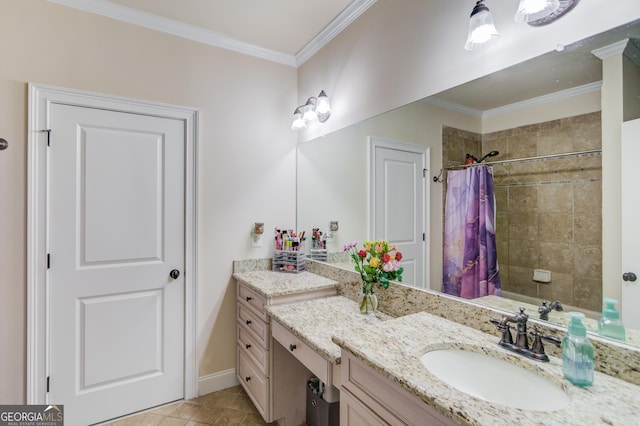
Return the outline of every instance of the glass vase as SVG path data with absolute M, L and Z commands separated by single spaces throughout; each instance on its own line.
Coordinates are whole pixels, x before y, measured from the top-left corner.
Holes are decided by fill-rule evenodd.
M 364 291 L 360 293 L 358 300 L 358 304 L 361 314 L 373 314 L 377 311 L 378 303 L 377 296 L 371 291 Z

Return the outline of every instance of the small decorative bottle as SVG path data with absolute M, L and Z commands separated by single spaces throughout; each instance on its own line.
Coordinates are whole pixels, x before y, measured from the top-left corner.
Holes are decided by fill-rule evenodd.
M 562 341 L 562 353 L 563 371 L 564 375 L 569 381 L 575 385 L 584 387 L 592 385 L 594 378 L 594 348 L 586 336 L 586 329 L 582 322 L 584 314 L 577 312 L 570 312 L 566 314 L 572 319 L 568 327 L 568 332 Z

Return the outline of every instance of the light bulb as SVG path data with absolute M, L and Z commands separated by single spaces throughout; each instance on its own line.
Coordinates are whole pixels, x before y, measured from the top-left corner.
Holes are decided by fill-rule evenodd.
M 469 25 L 469 31 L 467 41 L 465 45 L 465 50 L 476 50 L 494 41 L 498 40 L 500 36 L 494 25 L 493 20 L 488 8 L 483 4 L 482 1 L 478 1 L 471 14 Z
M 555 12 L 560 6 L 559 0 L 521 0 L 517 11 L 514 17 L 515 21 L 521 23 L 532 22 L 543 18 Z
M 303 118 L 303 116 L 300 110 L 300 108 L 297 108 L 294 113 L 294 117 L 291 128 L 294 130 L 297 130 L 306 126 L 306 124 Z
M 311 122 L 317 120 L 317 115 L 315 111 L 315 107 L 310 98 L 302 108 L 302 117 L 305 122 Z
M 328 97 L 324 91 L 321 91 L 320 96 L 319 94 L 317 102 L 316 111 L 321 114 L 326 114 L 326 113 L 331 111 L 330 103 Z
M 317 98 L 317 102 L 315 110 L 317 114 L 319 122 L 324 122 L 330 117 L 331 113 L 331 108 L 330 104 L 329 99 L 323 89 Z

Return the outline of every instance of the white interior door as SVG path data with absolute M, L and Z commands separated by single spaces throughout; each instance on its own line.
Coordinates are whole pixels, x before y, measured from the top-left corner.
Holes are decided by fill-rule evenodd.
M 623 123 L 622 128 L 621 163 L 621 177 L 622 181 L 621 190 L 622 204 L 621 208 L 622 226 L 622 272 L 627 275 L 622 277 L 622 320 L 627 328 L 640 329 L 640 281 L 637 277 L 634 281 L 632 274 L 640 278 L 640 223 L 638 219 L 640 211 L 640 199 L 638 195 L 636 170 L 638 158 L 640 158 L 640 119 Z
M 370 142 L 372 179 L 371 195 L 372 207 L 372 240 L 384 239 L 395 245 L 403 255 L 402 265 L 404 269 L 403 276 L 403 283 L 425 288 L 426 267 L 426 213 L 427 187 L 424 169 L 427 162 L 427 153 L 425 147 L 393 142 L 372 138 Z
M 184 394 L 184 314 L 185 210 L 184 182 L 185 174 L 185 130 L 183 121 L 153 116 L 58 104 L 52 104 L 50 114 L 48 242 L 50 257 L 48 276 L 48 347 L 49 403 L 64 404 L 66 425 L 87 425 L 182 398 Z M 170 277 L 171 270 L 175 270 L 181 275 Z

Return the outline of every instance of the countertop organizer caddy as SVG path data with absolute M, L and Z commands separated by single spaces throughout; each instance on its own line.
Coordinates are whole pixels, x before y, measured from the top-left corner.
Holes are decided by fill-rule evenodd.
M 299 234 L 290 230 L 282 230 L 276 229 L 275 246 L 272 263 L 272 270 L 279 272 L 297 273 L 306 270 L 305 240 L 304 231 Z
M 311 241 L 312 243 L 310 251 L 310 258 L 314 260 L 322 261 L 326 262 L 328 257 L 326 245 L 326 236 L 317 228 L 312 228 L 312 237 Z

